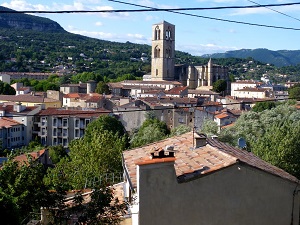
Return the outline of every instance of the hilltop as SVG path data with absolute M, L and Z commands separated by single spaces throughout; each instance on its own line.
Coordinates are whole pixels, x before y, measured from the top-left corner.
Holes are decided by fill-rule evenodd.
M 78 73 L 88 72 L 100 74 L 105 79 L 117 79 L 123 76 L 127 79 L 140 78 L 151 71 L 151 46 L 127 42 L 123 43 L 101 40 L 67 32 L 56 22 L 46 18 L 19 13 L 4 13 L 0 15 L 0 72 L 48 72 L 68 74 L 72 75 Z M 297 51 L 280 51 L 280 53 L 273 52 L 270 58 L 271 51 L 264 49 L 258 50 L 245 50 L 233 51 L 222 54 L 214 54 L 203 57 L 193 56 L 191 54 L 179 51 L 175 51 L 175 64 L 187 64 L 202 65 L 207 63 L 209 59 L 205 57 L 212 57 L 214 63 L 229 67 L 231 74 L 238 78 L 258 79 L 265 74 L 269 76 L 274 77 L 274 81 L 292 80 L 295 81 L 299 79 L 299 71 L 298 67 L 293 66 L 277 68 L 273 65 L 280 65 L 264 59 L 276 58 L 277 59 L 281 56 L 285 63 L 280 64 L 294 65 L 300 62 L 300 56 L 296 55 Z M 11 10 L 0 6 L 0 10 L 10 11 Z M 249 55 L 249 51 L 256 54 Z M 257 60 L 258 56 L 262 57 Z
M 230 57 L 237 58 L 250 58 L 250 57 L 258 61 L 270 64 L 272 64 L 278 67 L 288 66 L 292 65 L 296 65 L 300 63 L 300 50 L 282 50 L 274 51 L 263 48 L 258 48 L 260 49 L 245 49 L 230 51 L 228 51 L 224 53 L 218 53 L 202 55 L 202 57 L 209 58 L 232 58 Z
M 15 12 L 17 11 L 4 7 L 0 6 L 0 18 L 0 28 L 19 29 L 23 29 L 36 31 L 45 32 L 66 32 L 58 23 L 49 19 L 37 16 L 30 15 L 18 13 L 3 13 L 3 11 L 6 11 Z

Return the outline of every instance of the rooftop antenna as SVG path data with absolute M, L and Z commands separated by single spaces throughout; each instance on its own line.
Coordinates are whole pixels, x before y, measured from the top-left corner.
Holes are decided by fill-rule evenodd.
M 246 149 L 247 147 L 246 140 L 243 138 L 239 138 L 238 141 L 238 147 L 242 149 Z

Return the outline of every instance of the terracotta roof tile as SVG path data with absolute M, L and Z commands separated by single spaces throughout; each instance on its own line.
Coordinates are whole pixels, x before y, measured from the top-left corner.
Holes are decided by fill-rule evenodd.
M 22 124 L 12 119 L 6 117 L 2 117 L 0 120 L 0 128 L 5 127 L 5 128 L 9 128 L 13 126 L 20 125 Z
M 44 149 L 34 152 L 29 153 L 20 155 L 13 158 L 13 161 L 16 161 L 20 163 L 27 163 L 28 161 L 28 156 L 32 157 L 33 160 L 35 160 L 39 158 L 44 154 L 46 150 Z
M 176 174 L 179 181 L 181 181 L 196 177 L 213 172 L 237 163 L 242 162 L 269 173 L 297 183 L 298 179 L 284 171 L 262 160 L 250 152 L 238 149 L 213 139 L 207 139 L 208 143 L 206 146 L 194 149 L 193 146 L 193 132 L 188 132 L 188 133 L 170 138 L 144 146 L 123 152 L 124 165 L 134 189 L 137 185 L 136 174 L 136 162 L 143 161 L 148 157 L 149 159 L 149 151 L 154 148 L 164 148 L 168 145 L 173 145 L 176 151 L 175 156 L 175 163 L 174 165 Z
M 87 110 L 75 109 L 75 110 L 60 108 L 54 108 L 50 107 L 48 108 L 40 111 L 37 115 L 42 116 L 46 116 L 53 115 L 61 117 L 75 116 L 84 118 L 87 117 L 87 118 L 92 117 L 98 117 L 101 115 L 110 113 L 110 111 L 105 109 L 99 109 Z

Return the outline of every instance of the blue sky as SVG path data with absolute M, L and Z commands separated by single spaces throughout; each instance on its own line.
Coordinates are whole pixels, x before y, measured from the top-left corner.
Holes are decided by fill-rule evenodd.
M 176 50 L 187 52 L 193 55 L 199 55 L 220 52 L 224 52 L 230 50 L 264 48 L 272 50 L 299 50 L 300 31 L 269 28 L 231 23 L 175 14 L 167 12 L 141 12 L 139 13 L 93 13 L 85 14 L 81 13 L 71 14 L 36 14 L 39 16 L 47 17 L 57 22 L 66 30 L 70 32 L 101 39 L 120 42 L 124 42 L 129 41 L 134 43 L 151 44 L 151 26 L 164 20 L 176 25 Z M 300 28 L 300 5 L 292 5 L 294 6 L 276 7 L 272 8 L 297 19 L 291 18 L 266 8 L 244 9 L 208 10 L 204 11 L 186 11 L 186 13 L 229 20 L 285 27 Z M 50 0 L 45 1 L 37 0 L 1 0 L 0 5 L 16 10 L 94 10 L 127 9 L 139 9 L 138 7 L 130 6 L 118 3 L 114 3 L 107 0 L 58 0 L 54 1 Z M 254 5 L 253 2 L 246 0 L 175 0 L 170 1 L 164 0 L 122 0 L 126 2 L 158 8 L 178 8 L 230 6 Z M 253 0 L 259 4 L 276 4 L 294 2 L 283 0 Z

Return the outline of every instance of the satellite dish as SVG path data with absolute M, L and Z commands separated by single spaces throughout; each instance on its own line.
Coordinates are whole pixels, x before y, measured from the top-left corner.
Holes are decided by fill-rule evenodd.
M 239 148 L 243 148 L 242 149 L 246 148 L 246 140 L 243 138 L 239 138 L 238 140 L 238 144 Z

